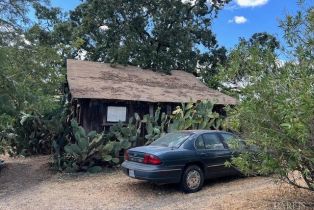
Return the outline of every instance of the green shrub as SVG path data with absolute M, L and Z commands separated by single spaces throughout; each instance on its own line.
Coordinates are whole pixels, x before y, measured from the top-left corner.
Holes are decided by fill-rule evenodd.
M 2 132 L 2 140 L 8 147 L 8 151 L 10 155 L 21 155 L 25 156 L 41 154 L 51 154 L 51 147 L 55 134 L 55 128 L 53 124 L 52 126 L 52 121 L 57 120 L 52 118 L 48 119 L 48 117 L 33 113 L 30 114 L 22 113 L 19 117 L 15 122 L 11 128 L 8 128 Z
M 102 166 L 109 165 L 116 165 L 120 163 L 120 151 L 123 150 L 128 149 L 136 139 L 137 133 L 134 126 L 130 122 L 128 127 L 124 127 L 120 123 L 113 126 L 108 134 L 100 133 L 100 134 L 93 131 L 86 133 L 85 129 L 77 124 L 76 120 L 74 118 L 71 123 L 73 137 L 62 149 L 55 141 L 54 145 L 55 151 L 55 166 L 60 170 L 64 170 L 70 172 L 82 171 L 95 172 L 100 171 Z
M 79 127 L 75 120 L 72 120 L 71 123 L 73 131 L 75 138 L 75 143 L 69 143 L 64 147 L 63 166 L 66 170 L 71 172 L 75 171 L 90 170 L 94 170 L 97 161 L 102 159 L 101 158 L 100 150 L 103 144 L 103 136 L 100 134 L 95 133 L 97 132 L 92 131 L 87 134 L 85 130 L 80 126 Z
M 314 88 L 313 84 L 314 78 L 314 26 L 314 6 L 301 5 L 302 10 L 297 12 L 295 16 L 287 16 L 281 24 L 289 48 L 284 49 L 284 53 L 290 58 L 282 64 L 277 64 L 280 59 L 270 47 L 267 51 L 267 44 L 257 43 L 253 45 L 247 45 L 244 41 L 232 51 L 227 66 L 224 70 L 224 76 L 230 77 L 230 82 L 238 77 L 247 83 L 241 90 L 241 103 L 229 113 L 227 123 L 232 128 L 240 132 L 247 139 L 249 144 L 256 145 L 259 149 L 253 154 L 245 153 L 233 159 L 233 164 L 247 174 L 273 174 L 292 185 L 314 191 Z
M 0 155 L 5 153 L 5 146 L 1 138 L 0 139 Z
M 121 142 L 130 142 L 130 146 L 136 146 L 137 141 L 141 133 L 142 121 L 137 113 L 135 113 L 133 117 L 130 118 L 128 124 L 126 125 L 121 124 L 123 123 L 118 123 L 112 126 L 107 134 L 105 134 L 105 138 L 110 140 L 111 141 L 117 141 L 117 140 Z

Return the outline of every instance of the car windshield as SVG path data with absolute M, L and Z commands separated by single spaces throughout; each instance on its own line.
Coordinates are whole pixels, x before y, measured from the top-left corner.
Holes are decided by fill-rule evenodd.
M 172 147 L 178 148 L 190 135 L 191 137 L 191 133 L 168 133 L 159 138 L 150 144 L 150 145 L 155 146 Z

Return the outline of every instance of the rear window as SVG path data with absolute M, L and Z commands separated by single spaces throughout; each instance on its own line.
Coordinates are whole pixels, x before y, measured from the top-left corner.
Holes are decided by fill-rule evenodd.
M 191 133 L 168 133 L 159 138 L 150 144 L 152 146 L 158 146 L 169 147 L 173 147 L 177 148 L 181 146 L 180 145 L 192 135 Z

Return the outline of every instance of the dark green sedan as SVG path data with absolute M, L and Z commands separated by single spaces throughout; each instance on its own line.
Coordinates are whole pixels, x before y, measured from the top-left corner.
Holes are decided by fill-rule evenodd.
M 225 167 L 224 163 L 237 153 L 229 148 L 231 141 L 237 141 L 240 145 L 245 143 L 233 134 L 228 132 L 207 130 L 195 130 L 193 131 L 183 131 L 172 133 L 168 133 L 147 146 L 135 147 L 125 152 L 125 160 L 122 165 L 124 173 L 130 177 L 137 179 L 144 180 L 159 184 L 172 183 L 180 183 L 182 190 L 189 193 L 198 191 L 202 188 L 204 179 L 240 174 L 235 168 L 229 167 Z

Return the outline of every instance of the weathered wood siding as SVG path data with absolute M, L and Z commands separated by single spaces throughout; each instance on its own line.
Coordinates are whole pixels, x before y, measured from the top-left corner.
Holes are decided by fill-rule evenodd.
M 126 124 L 130 118 L 134 116 L 134 113 L 138 113 L 141 118 L 146 114 L 154 114 L 154 113 L 158 107 L 161 107 L 161 112 L 166 112 L 164 113 L 170 114 L 175 108 L 179 104 L 169 103 L 155 103 L 143 102 L 125 101 L 107 100 L 85 99 L 78 99 L 76 107 L 76 113 L 77 119 L 80 125 L 84 127 L 88 131 L 95 130 L 99 132 L 104 130 L 107 131 L 111 128 L 109 127 L 116 123 L 111 122 L 107 122 L 107 106 L 122 106 L 127 108 Z
M 107 122 L 107 106 L 121 106 L 126 107 L 127 113 L 126 119 L 125 123 L 127 124 L 130 118 L 134 116 L 134 113 L 138 113 L 142 119 L 145 114 L 154 114 L 157 108 L 160 107 L 161 109 L 161 113 L 164 112 L 168 114 L 171 114 L 179 104 L 169 103 L 153 103 L 145 102 L 125 101 L 107 100 L 85 99 L 78 99 L 76 105 L 76 117 L 80 125 L 84 127 L 88 131 L 95 130 L 98 132 L 105 131 L 109 131 L 110 127 L 117 123 L 113 122 Z M 225 116 L 224 105 L 215 105 L 213 111 Z M 142 133 L 145 133 L 144 129 Z

